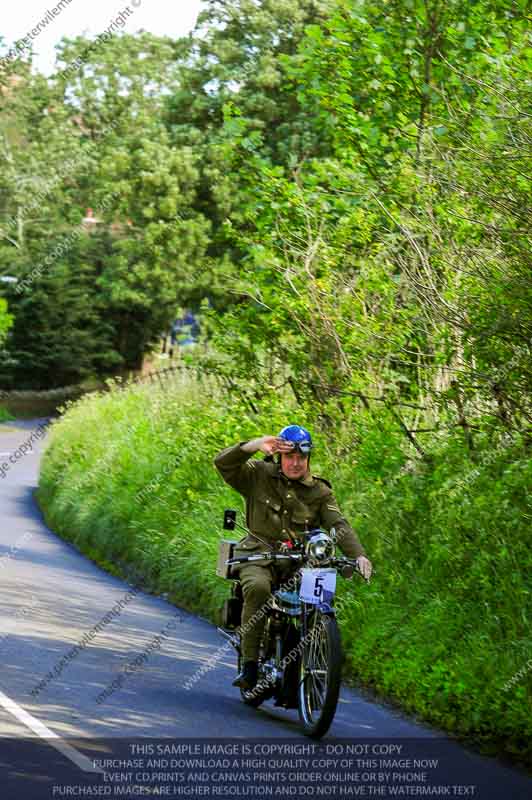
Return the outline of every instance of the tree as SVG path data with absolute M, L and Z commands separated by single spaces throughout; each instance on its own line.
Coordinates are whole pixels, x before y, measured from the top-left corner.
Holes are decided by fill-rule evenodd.
M 248 174 L 244 224 L 236 227 L 235 239 L 246 256 L 233 283 L 233 291 L 251 299 L 235 308 L 218 341 L 222 350 L 228 347 L 246 375 L 250 364 L 260 365 L 271 350 L 299 377 L 298 393 L 327 405 L 334 396 L 358 397 L 362 405 L 374 396 L 397 414 L 401 404 L 417 406 L 404 430 L 412 444 L 424 405 L 429 428 L 441 424 L 462 426 L 471 445 L 471 420 L 519 428 L 529 423 L 530 333 L 532 314 L 525 239 L 529 184 L 523 159 L 530 139 L 529 117 L 525 114 L 526 24 L 523 7 L 492 3 L 419 3 L 408 0 L 381 4 L 342 1 L 325 25 L 309 27 L 298 61 L 291 66 L 299 78 L 299 98 L 319 99 L 321 111 L 317 123 L 335 143 L 333 158 L 310 158 L 291 176 L 265 162 L 260 147 L 250 147 L 249 123 L 242 114 L 230 118 L 234 134 L 233 167 L 242 184 Z M 269 368 L 260 375 L 267 386 Z M 257 302 L 265 312 L 257 315 Z
M 210 0 L 200 15 L 186 55 L 178 64 L 179 87 L 168 100 L 165 121 L 174 147 L 192 146 L 198 158 L 199 177 L 194 207 L 212 223 L 208 252 L 208 294 L 217 309 L 227 308 L 235 299 L 227 296 L 226 286 L 228 278 L 234 279 L 245 253 L 241 252 L 225 223 L 246 225 L 242 216 L 246 178 L 236 170 L 228 171 L 233 142 L 239 138 L 238 131 L 226 124 L 227 109 L 237 109 L 241 123 L 246 126 L 249 151 L 257 150 L 268 163 L 290 170 L 314 154 L 327 152 L 330 144 L 313 123 L 315 101 L 301 103 L 291 77 L 292 66 L 299 60 L 298 49 L 307 25 L 325 20 L 331 0 L 286 0 L 282 2 L 247 0 Z
M 172 69 L 180 44 L 167 39 L 144 34 L 111 39 L 98 48 L 82 37 L 62 43 L 58 72 L 51 80 L 29 74 L 7 98 L 3 131 L 3 204 L 0 209 L 1 231 L 0 260 L 19 276 L 21 292 L 11 297 L 17 320 L 8 344 L 21 365 L 1 380 L 12 382 L 26 380 L 45 386 L 81 378 L 92 372 L 139 368 L 144 356 L 174 316 L 176 307 L 193 292 L 208 238 L 209 222 L 193 208 L 198 157 L 190 147 L 171 148 L 159 118 L 164 94 L 172 84 Z M 99 222 L 90 236 L 81 223 L 87 208 L 94 208 Z M 62 340 L 57 327 L 57 310 L 65 326 Z

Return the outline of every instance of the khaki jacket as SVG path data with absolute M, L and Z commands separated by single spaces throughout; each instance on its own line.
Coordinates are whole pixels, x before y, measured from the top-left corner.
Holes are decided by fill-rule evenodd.
M 252 454 L 241 450 L 243 442 L 222 450 L 215 459 L 214 464 L 224 480 L 246 498 L 246 523 L 249 530 L 271 545 L 287 540 L 294 535 L 319 526 L 327 530 L 335 528 L 337 537 L 336 541 L 345 555 L 350 558 L 356 558 L 365 553 L 356 535 L 343 516 L 334 497 L 330 483 L 324 479 L 310 474 L 301 480 L 290 480 L 281 472 L 280 465 L 269 459 L 251 459 Z M 248 535 L 238 546 L 241 555 L 265 549 L 263 543 Z

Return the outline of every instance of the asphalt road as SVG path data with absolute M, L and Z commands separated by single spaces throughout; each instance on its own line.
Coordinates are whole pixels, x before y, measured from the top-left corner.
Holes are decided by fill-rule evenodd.
M 93 760 L 132 750 L 132 743 L 173 741 L 204 746 L 209 739 L 247 744 L 278 743 L 278 752 L 287 744 L 308 746 L 310 742 L 300 731 L 297 712 L 277 709 L 269 702 L 257 710 L 244 706 L 231 682 L 236 672 L 233 650 L 226 650 L 215 666 L 187 689 L 187 683 L 224 641 L 212 624 L 145 593 L 132 594 L 130 586 L 102 571 L 46 527 L 32 495 L 37 486 L 40 452 L 45 438 L 14 462 L 9 459 L 41 424 L 41 419 L 0 426 L 0 462 L 9 464 L 0 480 L 0 659 L 0 798 L 28 800 L 70 796 L 157 796 L 157 785 L 164 796 L 165 779 L 146 781 L 152 787 L 116 795 L 116 785 Z M 333 725 L 315 753 L 333 758 L 351 741 L 351 750 L 368 760 L 350 764 L 350 777 L 333 786 L 332 796 L 390 796 L 376 773 L 405 767 L 391 761 L 383 765 L 380 759 L 426 753 L 440 759 L 437 767 L 421 785 L 458 786 L 438 796 L 468 796 L 488 800 L 532 798 L 531 778 L 496 759 L 486 758 L 444 738 L 441 734 L 344 687 Z M 294 785 L 298 795 L 321 796 L 334 782 L 330 776 L 309 780 L 303 792 L 294 771 L 283 786 Z M 231 783 L 218 783 L 217 797 L 254 796 L 242 774 Z M 185 791 L 186 786 L 208 789 L 204 783 L 171 785 L 173 796 L 203 793 Z M 264 789 L 276 786 L 257 775 L 253 781 Z M 403 790 L 413 785 L 413 780 L 396 778 Z M 85 641 L 74 657 L 64 660 L 74 646 Z M 366 773 L 367 782 L 355 777 L 354 768 Z M 122 683 L 112 692 L 111 683 L 122 675 Z M 123 788 L 140 779 L 135 773 Z M 125 675 L 124 667 L 138 663 Z M 109 696 L 96 700 L 107 688 Z M 114 607 L 114 617 L 104 618 Z M 297 769 L 311 769 L 302 762 Z

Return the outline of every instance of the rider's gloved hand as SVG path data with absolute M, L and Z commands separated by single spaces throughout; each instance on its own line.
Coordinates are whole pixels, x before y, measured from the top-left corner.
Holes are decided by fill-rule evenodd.
M 362 575 L 366 581 L 369 581 L 372 573 L 373 568 L 371 563 L 367 557 L 360 555 L 356 560 L 357 567 Z

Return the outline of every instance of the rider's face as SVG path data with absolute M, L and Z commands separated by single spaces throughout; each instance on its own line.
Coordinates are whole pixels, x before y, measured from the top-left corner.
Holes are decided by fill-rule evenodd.
M 308 456 L 297 452 L 291 453 L 281 453 L 281 469 L 283 473 L 287 478 L 295 480 L 303 478 L 306 474 L 308 470 Z

